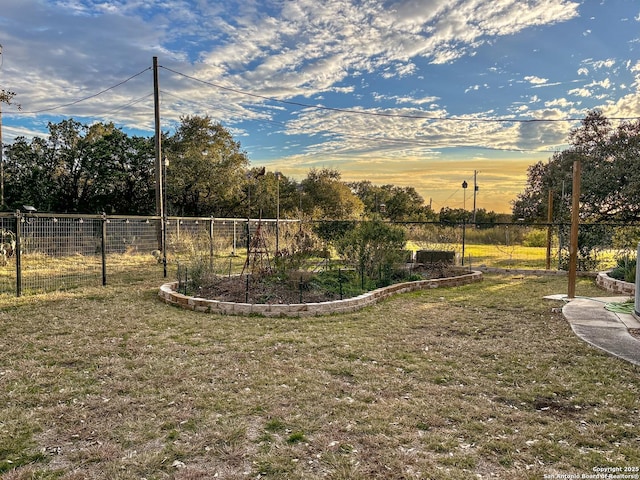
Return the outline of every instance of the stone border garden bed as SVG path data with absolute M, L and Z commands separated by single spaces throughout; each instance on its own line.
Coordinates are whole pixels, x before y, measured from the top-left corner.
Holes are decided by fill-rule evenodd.
M 168 304 L 175 305 L 185 309 L 208 313 L 214 313 L 230 315 L 236 315 L 289 316 L 295 317 L 325 315 L 336 313 L 351 312 L 372 305 L 381 300 L 395 294 L 442 287 L 453 287 L 482 281 L 482 272 L 476 271 L 468 271 L 457 276 L 400 283 L 374 290 L 355 297 L 341 300 L 317 303 L 283 304 L 257 304 L 226 302 L 189 296 L 176 292 L 178 282 L 166 283 L 160 287 L 159 296 L 161 300 Z
M 596 278 L 596 282 L 598 286 L 609 292 L 624 295 L 635 296 L 635 283 L 631 283 L 620 280 L 615 279 L 609 276 L 607 272 L 599 272 Z

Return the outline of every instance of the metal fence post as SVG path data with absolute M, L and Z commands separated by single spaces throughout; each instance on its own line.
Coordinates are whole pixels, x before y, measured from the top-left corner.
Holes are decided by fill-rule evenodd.
M 16 267 L 16 296 L 21 296 L 22 292 L 22 278 L 21 255 L 21 248 L 22 226 L 21 224 L 22 220 L 21 212 L 18 209 L 15 214 L 16 218 L 16 245 L 15 249 Z
M 461 265 L 464 266 L 465 251 L 466 229 L 466 218 L 463 218 L 462 233 L 462 254 Z
M 635 286 L 636 284 L 635 292 L 635 296 L 634 311 L 636 315 L 640 315 L 640 269 L 638 265 L 638 258 L 640 258 L 640 242 L 637 247 L 636 267 Z
M 212 216 L 209 222 L 209 248 L 210 270 L 213 271 L 214 248 L 214 219 Z
M 106 213 L 102 213 L 101 238 L 101 246 L 102 268 L 102 285 L 105 286 L 107 285 L 107 263 L 106 259 L 107 243 L 107 221 Z

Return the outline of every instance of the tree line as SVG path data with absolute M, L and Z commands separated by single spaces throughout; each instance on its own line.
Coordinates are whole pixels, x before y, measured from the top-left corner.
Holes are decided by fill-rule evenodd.
M 168 215 L 193 216 L 275 218 L 279 211 L 281 218 L 342 219 L 378 218 L 394 221 L 438 221 L 457 223 L 469 218 L 468 211 L 445 208 L 436 214 L 414 188 L 391 185 L 375 185 L 368 181 L 344 182 L 339 171 L 329 168 L 311 169 L 303 180 L 297 181 L 279 173 L 251 166 L 247 154 L 227 129 L 207 116 L 184 116 L 174 134 L 162 133 L 163 156 L 168 160 L 166 168 L 166 200 Z M 48 136 L 29 139 L 21 136 L 5 148 L 4 177 L 5 193 L 3 209 L 11 212 L 30 204 L 40 212 L 140 215 L 155 214 L 155 138 L 130 136 L 109 122 L 87 125 L 70 118 L 57 123 L 48 123 Z M 497 221 L 497 214 L 480 209 L 477 214 L 481 220 Z
M 576 159 L 581 161 L 580 218 L 584 223 L 595 224 L 604 222 L 631 223 L 640 221 L 640 120 L 623 122 L 614 128 L 611 121 L 598 110 L 589 112 L 578 128 L 572 130 L 569 136 L 569 148 L 556 153 L 546 162 L 538 162 L 528 168 L 526 188 L 513 202 L 513 216 L 530 221 L 547 221 L 550 204 L 553 222 L 569 222 L 571 209 L 573 164 Z M 553 200 L 549 203 L 549 191 Z
M 368 181 L 344 182 L 336 169 L 311 169 L 303 180 L 297 181 L 279 173 L 251 166 L 247 154 L 227 129 L 207 116 L 184 116 L 174 134 L 162 133 L 163 156 L 167 158 L 166 185 L 167 210 L 170 215 L 193 216 L 276 218 L 278 208 L 282 218 L 342 219 L 379 218 L 395 221 L 436 221 L 455 224 L 470 220 L 470 211 L 445 207 L 435 213 L 414 188 L 391 185 L 375 185 Z M 19 137 L 4 149 L 4 211 L 12 211 L 31 204 L 40 211 L 62 213 L 99 213 L 133 215 L 155 214 L 155 161 L 154 138 L 130 136 L 110 123 L 83 124 L 71 118 L 48 125 L 48 137 Z M 600 111 L 590 111 L 579 127 L 570 132 L 568 149 L 556 153 L 546 162 L 540 162 L 528 167 L 526 189 L 513 200 L 512 218 L 533 222 L 547 221 L 549 191 L 552 196 L 552 218 L 554 222 L 568 222 L 570 213 L 573 160 L 582 159 L 581 215 L 584 222 L 638 222 L 640 216 L 640 120 L 621 123 L 616 129 Z M 477 224 L 491 224 L 511 221 L 508 217 L 480 209 L 476 213 Z

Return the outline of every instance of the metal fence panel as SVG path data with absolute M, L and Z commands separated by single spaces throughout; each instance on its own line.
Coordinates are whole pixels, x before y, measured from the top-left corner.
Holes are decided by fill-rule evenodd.
M 16 241 L 16 219 L 14 215 L 10 217 L 0 217 L 0 294 L 11 293 L 15 294 L 16 286 L 16 259 L 15 255 Z
M 46 217 L 23 216 L 19 218 L 21 234 L 20 238 L 21 254 L 21 283 L 19 287 L 23 293 L 34 293 L 72 288 L 83 286 L 99 285 L 101 281 L 101 221 L 92 218 Z
M 250 243 L 259 229 L 265 255 L 272 261 L 278 253 L 285 256 L 310 246 L 319 222 L 303 222 L 292 220 L 220 218 L 167 218 L 166 225 L 166 269 L 162 250 L 162 223 L 159 217 L 5 213 L 0 215 L 0 294 L 15 294 L 52 291 L 119 281 L 128 282 L 132 275 L 140 276 L 141 272 L 156 272 L 160 278 L 164 274 L 173 279 L 177 276 L 178 266 L 199 263 L 218 273 L 238 273 L 246 267 Z M 420 250 L 453 252 L 457 263 L 472 267 L 482 266 L 503 268 L 544 269 L 548 260 L 551 270 L 567 269 L 570 224 L 543 225 L 525 224 L 479 225 L 468 224 L 448 225 L 424 222 L 420 223 L 396 223 L 405 230 L 408 250 Z M 640 225 L 581 224 L 579 231 L 579 269 L 592 271 L 612 268 L 622 256 L 634 257 L 640 234 Z M 333 239 L 325 239 L 326 243 L 315 237 L 316 252 L 333 246 Z M 333 248 L 332 253 L 339 257 L 341 253 Z M 342 231 L 329 228 L 325 232 Z

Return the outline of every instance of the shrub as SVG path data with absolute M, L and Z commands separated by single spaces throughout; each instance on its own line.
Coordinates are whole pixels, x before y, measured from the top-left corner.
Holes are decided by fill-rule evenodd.
M 547 230 L 535 229 L 527 232 L 524 236 L 523 242 L 523 246 L 530 247 L 545 247 L 547 243 Z
M 338 253 L 347 263 L 357 266 L 360 275 L 365 275 L 370 277 L 379 276 L 382 283 L 388 280 L 393 267 L 402 261 L 404 257 L 403 249 L 406 241 L 404 229 L 376 220 L 360 222 L 355 228 L 347 232 L 337 243 Z
M 631 283 L 635 283 L 636 271 L 636 259 L 625 256 L 618 259 L 616 267 L 613 268 L 609 274 L 609 276 L 615 279 Z

